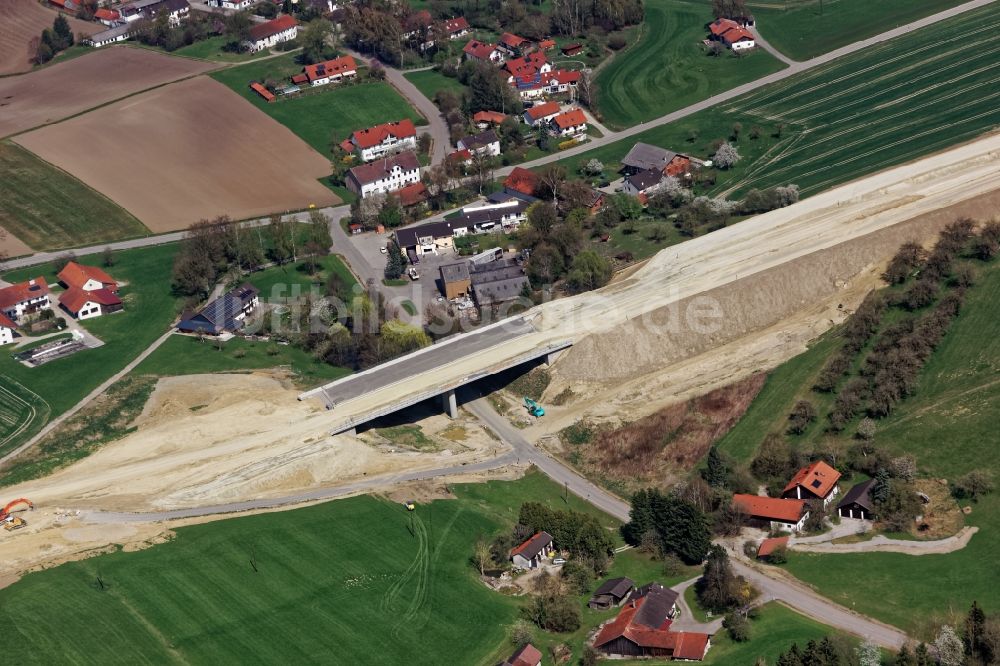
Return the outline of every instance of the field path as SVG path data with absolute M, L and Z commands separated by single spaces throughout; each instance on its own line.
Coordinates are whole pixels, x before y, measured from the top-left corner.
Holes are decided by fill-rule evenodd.
M 795 65 L 799 62 L 790 58 L 766 41 L 758 31 L 755 25 L 749 29 L 754 36 L 756 45 L 769 53 L 787 65 Z
M 978 531 L 978 527 L 972 526 L 965 526 L 955 535 L 942 539 L 930 541 L 919 541 L 892 539 L 882 535 L 878 535 L 869 540 L 860 542 L 839 544 L 827 543 L 799 543 L 793 540 L 789 547 L 793 550 L 816 553 L 843 553 L 888 552 L 899 553 L 917 556 L 931 554 L 945 554 L 957 551 L 967 546 L 973 535 Z

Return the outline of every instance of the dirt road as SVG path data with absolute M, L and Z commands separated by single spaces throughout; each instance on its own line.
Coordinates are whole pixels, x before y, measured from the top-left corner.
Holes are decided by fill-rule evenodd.
M 877 535 L 865 541 L 838 544 L 830 543 L 804 543 L 800 540 L 793 540 L 789 547 L 794 550 L 817 553 L 893 552 L 918 556 L 930 554 L 947 554 L 964 548 L 979 529 L 974 526 L 965 526 L 958 534 L 943 539 L 924 541 L 892 539 L 882 535 Z

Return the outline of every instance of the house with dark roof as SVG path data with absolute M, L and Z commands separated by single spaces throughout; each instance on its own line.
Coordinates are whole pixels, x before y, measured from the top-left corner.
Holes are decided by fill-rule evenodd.
M 634 581 L 626 577 L 611 578 L 600 585 L 588 602 L 588 606 L 593 609 L 599 609 L 604 610 L 619 606 L 627 600 L 635 585 Z
M 413 150 L 417 147 L 416 130 L 413 123 L 409 118 L 399 121 L 382 124 L 353 132 L 350 140 L 363 161 L 368 161 L 406 150 Z
M 644 171 L 655 169 L 661 171 L 666 167 L 677 154 L 673 152 L 654 145 L 638 142 L 630 150 L 621 161 L 622 171 L 625 175 L 630 175 Z
M 0 313 L 0 345 L 4 345 L 12 343 L 14 340 L 17 324 L 8 317 Z
M 710 635 L 702 633 L 671 631 L 671 625 L 676 614 L 676 602 L 678 593 L 657 583 L 651 583 L 632 592 L 617 618 L 602 626 L 594 640 L 594 648 L 612 658 L 671 658 L 677 660 L 702 660 L 710 647 Z
M 85 320 L 123 310 L 123 303 L 116 293 L 104 288 L 93 290 L 86 290 L 75 287 L 71 287 L 59 295 L 58 300 L 62 309 L 78 320 Z
M 527 220 L 527 211 L 530 203 L 517 199 L 512 199 L 502 203 L 478 205 L 464 208 L 459 219 L 471 233 L 482 233 L 502 230 L 506 232 L 514 231 Z
M 166 14 L 170 25 L 175 26 L 179 25 L 181 21 L 190 14 L 190 5 L 188 0 L 136 0 L 123 5 L 119 9 L 120 15 L 128 24 L 141 19 L 154 20 L 161 14 Z
M 528 643 L 513 653 L 511 657 L 500 665 L 502 666 L 540 666 L 542 659 L 542 653 L 532 645 Z
M 837 506 L 838 514 L 843 518 L 866 520 L 874 520 L 876 516 L 874 504 L 870 496 L 870 492 L 875 482 L 875 479 L 868 479 L 853 486 L 844 496 Z
M 179 331 L 187 333 L 200 333 L 208 335 L 220 335 L 224 333 L 236 333 L 244 327 L 246 318 L 254 312 L 259 305 L 259 290 L 247 282 L 235 289 L 212 301 L 196 313 L 185 313 L 177 327 Z
M 648 195 L 654 192 L 661 186 L 663 179 L 662 171 L 658 169 L 650 169 L 635 173 L 625 178 L 623 189 L 624 192 L 633 196 Z
M 412 184 L 420 183 L 420 167 L 418 157 L 411 151 L 380 159 L 354 167 L 348 171 L 346 178 L 346 185 L 348 189 L 364 198 L 376 193 L 390 193 Z
M 545 559 L 551 559 L 555 551 L 552 536 L 544 531 L 540 531 L 510 551 L 510 558 L 513 565 L 523 569 L 537 568 Z
M 795 499 L 787 499 L 745 494 L 735 494 L 732 501 L 733 506 L 746 515 L 750 525 L 767 529 L 801 531 L 809 514 L 805 500 Z
M 454 218 L 417 225 L 407 226 L 396 229 L 394 233 L 398 245 L 407 255 L 411 263 L 419 262 L 419 257 L 425 254 L 437 254 L 439 250 L 447 250 L 453 248 L 453 238 L 467 235 L 469 231 L 465 222 L 458 218 Z
M 51 304 L 49 296 L 49 287 L 43 276 L 0 289 L 0 314 L 17 323 L 22 317 L 42 310 L 51 309 Z
M 470 294 L 471 288 L 471 281 L 469 269 L 469 261 L 463 261 L 442 265 L 440 268 L 442 292 L 446 299 L 451 300 L 462 298 Z
M 100 289 L 105 289 L 114 293 L 118 291 L 118 282 L 101 268 L 90 266 L 86 266 L 71 260 L 58 274 L 59 281 L 67 289 L 74 288 L 86 291 L 92 291 Z
M 839 491 L 838 481 L 842 475 L 822 460 L 814 462 L 798 471 L 791 481 L 787 484 L 782 493 L 782 497 L 800 499 L 822 499 L 825 507 Z
M 477 134 L 464 137 L 458 141 L 457 146 L 459 150 L 467 150 L 472 155 L 490 156 L 495 157 L 500 155 L 501 151 L 500 141 L 495 131 L 491 129 Z
M 470 275 L 473 298 L 479 307 L 488 307 L 512 301 L 520 297 L 530 283 L 523 267 L 515 262 L 507 261 L 496 261 L 481 265 L 473 265 Z
M 256 52 L 273 47 L 280 43 L 290 41 L 296 38 L 298 29 L 298 22 L 292 15 L 283 15 L 269 21 L 254 25 L 250 28 L 249 37 L 242 45 L 250 52 Z

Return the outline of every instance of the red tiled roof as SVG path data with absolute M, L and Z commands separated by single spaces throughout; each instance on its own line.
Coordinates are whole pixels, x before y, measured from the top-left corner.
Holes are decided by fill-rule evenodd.
M 503 183 L 506 188 L 512 189 L 526 195 L 534 195 L 538 184 L 538 177 L 530 170 L 520 167 L 515 167 Z
M 99 20 L 107 20 L 111 21 L 120 19 L 120 15 L 117 11 L 108 9 L 101 7 L 103 8 L 97 8 L 94 13 L 94 17 Z
M 565 55 L 573 55 L 582 51 L 583 45 L 578 43 L 574 43 L 566 46 L 561 49 L 562 53 Z
M 16 329 L 17 327 L 16 323 L 14 322 L 6 316 L 0 313 L 0 328 Z
M 75 314 L 79 312 L 87 302 L 94 302 L 104 306 L 120 305 L 121 301 L 116 295 L 109 290 L 103 289 L 87 291 L 77 288 L 71 288 L 59 295 L 59 301 L 66 309 Z
M 512 666 L 538 666 L 542 658 L 542 654 L 539 650 L 529 643 L 514 653 L 508 663 Z
M 555 40 L 549 39 L 545 39 L 540 41 L 538 45 L 540 49 L 547 50 L 553 48 L 556 44 Z
M 784 489 L 784 493 L 794 490 L 797 486 L 801 486 L 813 494 L 821 498 L 826 498 L 836 485 L 842 474 L 820 459 L 804 468 L 800 469 Z
M 628 603 L 614 620 L 602 627 L 594 642 L 595 647 L 599 647 L 611 641 L 624 637 L 642 647 L 670 650 L 675 658 L 702 660 L 709 638 L 707 634 L 669 631 L 671 623 L 668 619 L 658 628 L 647 627 L 635 621 L 636 616 L 647 598 L 643 597 Z
M 709 24 L 709 29 L 713 36 L 719 37 L 720 36 L 727 31 L 731 29 L 740 27 L 738 23 L 730 19 L 723 18 L 719 18 Z
M 330 76 L 341 75 L 351 72 L 356 72 L 357 66 L 355 61 L 352 56 L 347 55 L 323 62 L 304 66 L 304 73 L 310 82 L 320 78 L 324 78 Z
M 303 73 L 292 75 L 291 80 L 293 84 L 301 84 L 309 82 L 308 74 Z
M 585 124 L 586 122 L 586 117 L 581 109 L 574 109 L 570 111 L 562 113 L 553 118 L 553 122 L 561 129 L 565 129 Z
M 549 81 L 554 80 L 561 84 L 571 84 L 578 83 L 581 77 L 581 73 L 579 71 L 571 70 L 554 70 L 544 75 L 544 78 Z
M 355 147 L 353 143 L 350 139 L 346 139 L 339 144 L 341 149 L 348 153 L 352 153 L 354 151 Z
M 113 291 L 117 289 L 117 281 L 98 267 L 82 265 L 75 262 L 71 261 L 59 272 L 58 277 L 60 281 L 68 287 L 74 287 L 81 288 L 90 280 L 96 281 Z
M 672 654 L 673 659 L 700 660 L 704 658 L 708 647 L 709 637 L 707 634 L 694 632 L 676 632 L 677 638 Z
M 490 123 L 499 125 L 506 119 L 506 115 L 502 113 L 494 111 L 480 111 L 475 113 L 473 117 L 474 122 L 479 123 Z
M 275 95 L 269 91 L 266 87 L 261 84 L 257 82 L 252 82 L 249 87 L 253 90 L 269 103 L 275 100 Z
M 501 36 L 499 40 L 500 43 L 511 48 L 518 48 L 528 42 L 526 39 L 509 32 L 505 32 Z
M 733 43 L 744 39 L 753 40 L 754 38 L 752 34 L 747 30 L 741 27 L 735 27 L 724 32 L 721 36 L 726 43 Z
M 399 139 L 410 137 L 414 137 L 416 133 L 415 127 L 410 119 L 406 119 L 392 123 L 386 123 L 362 130 L 353 132 L 353 140 L 354 144 L 362 148 L 370 148 L 378 145 L 385 141 L 389 136 L 393 136 Z
M 290 15 L 283 15 L 279 17 L 261 24 L 254 25 L 249 32 L 250 41 L 256 42 L 267 38 L 285 31 L 297 25 L 296 19 Z
M 38 278 L 9 286 L 0 290 L 0 309 L 7 309 L 19 303 L 25 302 L 34 298 L 38 298 L 50 292 L 46 281 L 43 276 Z
M 511 551 L 511 557 L 527 552 L 531 554 L 526 557 L 532 557 L 542 550 L 545 546 L 550 544 L 553 541 L 551 535 L 544 531 L 537 533 Z
M 469 30 L 470 27 L 466 17 L 458 17 L 444 21 L 444 28 L 449 33 L 456 33 L 465 30 Z
M 447 159 L 454 161 L 462 162 L 466 162 L 472 158 L 471 152 L 467 149 L 463 149 L 458 150 L 451 152 L 453 153 L 448 154 Z
M 425 186 L 422 182 L 417 182 L 396 190 L 393 194 L 398 197 L 401 205 L 405 207 L 415 205 L 427 200 L 429 194 Z
M 480 42 L 477 40 L 470 40 L 463 49 L 463 52 L 472 57 L 482 60 L 489 60 L 491 54 L 495 49 L 495 45 L 487 43 Z
M 733 503 L 747 514 L 754 517 L 795 524 L 800 520 L 805 511 L 805 500 L 783 499 L 744 494 L 736 494 L 733 498 Z
M 783 537 L 769 538 L 763 540 L 758 549 L 757 556 L 759 558 L 765 557 L 773 553 L 777 548 L 787 546 L 789 539 L 788 535 Z
M 537 105 L 526 111 L 526 114 L 534 121 L 547 116 L 559 113 L 560 107 L 558 103 L 554 102 L 547 102 L 540 105 Z

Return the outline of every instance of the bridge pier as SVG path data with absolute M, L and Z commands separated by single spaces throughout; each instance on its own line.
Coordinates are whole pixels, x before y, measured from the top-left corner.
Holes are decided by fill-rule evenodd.
M 441 396 L 442 400 L 443 408 L 452 419 L 458 419 L 458 414 L 456 394 L 454 390 L 451 390 Z

